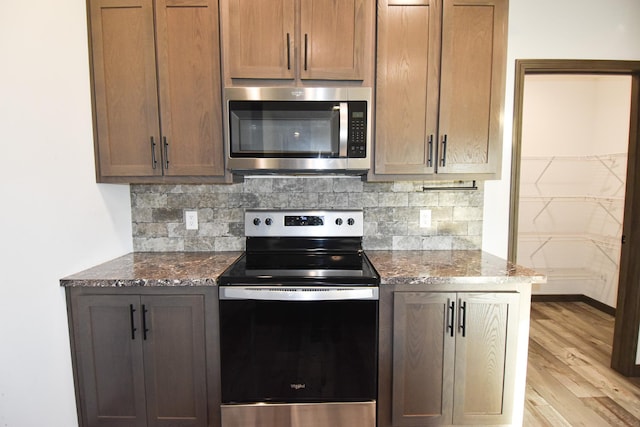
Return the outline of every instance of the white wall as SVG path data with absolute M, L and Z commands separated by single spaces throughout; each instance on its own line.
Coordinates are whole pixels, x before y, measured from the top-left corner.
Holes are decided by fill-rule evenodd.
M 57 281 L 62 277 L 128 252 L 132 250 L 129 187 L 122 185 L 96 185 L 94 175 L 85 8 L 84 0 L 0 0 L 0 221 L 2 225 L 0 239 L 0 427 L 70 427 L 77 425 L 64 294 Z
M 122 254 L 131 251 L 131 225 L 128 186 L 97 185 L 94 180 L 88 71 L 85 0 L 0 0 L 0 191 L 2 228 L 0 258 L 0 427 L 73 427 L 76 423 L 64 297 L 57 281 L 61 277 Z M 605 4 L 595 0 L 511 0 L 503 179 L 486 185 L 484 249 L 506 257 L 514 62 L 515 58 L 565 58 L 640 59 L 640 3 L 636 0 L 611 0 Z
M 507 62 L 506 102 L 504 118 L 504 135 L 502 179 L 498 181 L 488 181 L 485 186 L 484 220 L 483 227 L 483 249 L 501 257 L 507 257 L 512 133 L 514 85 L 515 59 L 589 59 L 640 60 L 640 2 L 636 0 L 612 0 L 605 2 L 594 0 L 510 0 L 509 34 Z

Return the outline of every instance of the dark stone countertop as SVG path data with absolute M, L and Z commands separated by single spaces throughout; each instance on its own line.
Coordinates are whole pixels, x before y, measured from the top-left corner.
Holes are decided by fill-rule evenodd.
M 479 250 L 444 250 L 440 251 L 365 251 L 367 255 L 380 274 L 382 284 L 397 285 L 426 284 L 489 284 L 546 283 L 546 277 L 528 268 L 513 264 L 501 258 Z
M 428 284 L 492 284 L 545 283 L 547 278 L 529 269 L 512 264 L 503 259 L 481 251 L 365 251 L 380 275 L 382 284 L 397 285 Z M 134 252 L 61 279 L 60 284 L 67 287 L 81 286 L 88 287 L 178 286 L 215 286 L 219 276 L 242 252 L 177 252 L 173 253 L 143 252 Z
M 240 256 L 242 252 L 133 252 L 64 278 L 60 282 L 61 286 L 71 287 L 75 286 L 94 287 L 170 286 L 212 286 L 217 285 L 217 278 L 228 266 Z

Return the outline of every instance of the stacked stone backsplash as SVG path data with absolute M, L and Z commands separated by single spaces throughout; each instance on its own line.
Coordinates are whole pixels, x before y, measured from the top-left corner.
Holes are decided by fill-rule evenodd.
M 244 251 L 244 210 L 250 208 L 304 209 L 353 208 L 363 209 L 365 221 L 363 245 L 365 250 L 426 250 L 481 249 L 482 240 L 483 190 L 449 190 L 423 191 L 428 182 L 401 182 L 369 183 L 353 177 L 247 177 L 244 182 L 228 185 L 131 185 L 133 244 L 135 251 Z M 186 210 L 198 210 L 199 230 L 186 230 L 184 218 Z M 432 227 L 419 228 L 419 209 L 431 209 Z

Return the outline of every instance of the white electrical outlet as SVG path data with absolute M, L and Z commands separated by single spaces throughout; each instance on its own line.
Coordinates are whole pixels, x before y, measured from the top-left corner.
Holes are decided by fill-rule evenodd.
M 186 229 L 189 230 L 197 230 L 198 228 L 198 218 L 197 211 L 195 210 L 189 210 L 185 211 L 185 219 Z
M 431 210 L 427 209 L 421 209 L 420 212 L 420 220 L 419 218 L 421 228 L 431 228 Z

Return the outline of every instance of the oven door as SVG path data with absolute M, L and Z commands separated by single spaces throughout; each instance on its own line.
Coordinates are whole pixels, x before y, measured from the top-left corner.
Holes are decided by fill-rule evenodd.
M 262 420 L 257 425 L 265 426 L 265 420 L 271 418 L 278 419 L 277 426 L 316 425 L 317 420 L 328 419 L 330 426 L 375 425 L 375 402 L 377 394 L 377 343 L 378 287 L 300 287 L 288 286 L 254 287 L 227 286 L 220 288 L 220 330 L 223 419 L 224 426 L 251 426 L 253 418 Z

